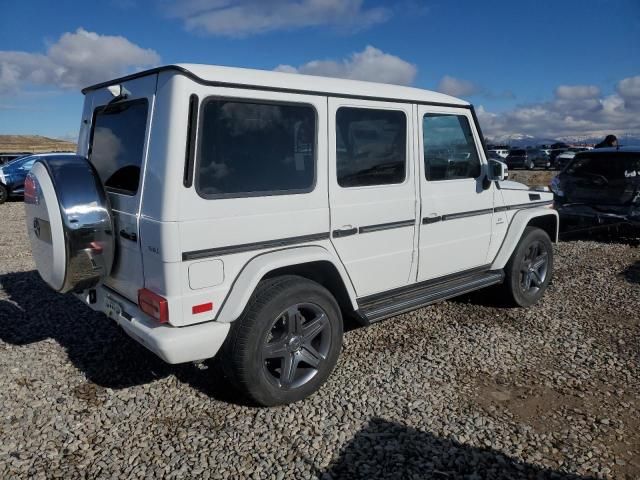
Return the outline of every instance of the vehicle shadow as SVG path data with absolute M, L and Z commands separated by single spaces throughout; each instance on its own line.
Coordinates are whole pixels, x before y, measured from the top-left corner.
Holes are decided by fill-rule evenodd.
M 72 364 L 84 373 L 88 380 L 104 388 L 119 389 L 145 384 L 172 375 L 211 396 L 224 401 L 239 403 L 217 369 L 207 364 L 199 366 L 192 364 L 169 365 L 126 335 L 120 327 L 101 313 L 93 311 L 70 294 L 62 295 L 51 290 L 41 279 L 36 271 L 0 274 L 0 340 L 11 345 L 25 346 L 51 338 L 64 348 Z
M 596 227 L 589 229 L 570 231 L 572 230 L 560 232 L 560 241 L 566 242 L 573 241 L 593 241 L 608 244 L 622 244 L 634 247 L 640 246 L 640 228 L 624 224 L 607 227 Z
M 379 478 L 460 479 L 466 478 L 483 479 L 576 479 L 593 478 L 543 468 L 513 459 L 494 449 L 471 447 L 449 439 L 440 438 L 430 433 L 378 418 L 373 418 L 343 447 L 337 459 L 332 462 L 326 470 L 318 473 L 318 477 L 324 479 L 375 479 Z
M 630 283 L 640 284 L 640 261 L 636 261 L 636 262 L 628 267 L 620 274 L 624 279 Z

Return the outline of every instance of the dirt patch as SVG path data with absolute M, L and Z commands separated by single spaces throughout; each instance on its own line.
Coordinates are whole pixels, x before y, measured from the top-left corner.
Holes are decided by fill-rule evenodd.
M 93 383 L 86 382 L 78 385 L 72 389 L 73 396 L 86 402 L 89 406 L 98 407 L 102 406 L 105 401 L 105 388 L 99 386 Z
M 491 407 L 508 410 L 519 422 L 527 424 L 541 432 L 549 431 L 550 427 L 558 427 L 557 422 L 553 420 L 550 414 L 554 412 L 560 413 L 567 410 L 573 410 L 583 408 L 585 403 L 583 398 L 561 393 L 552 388 L 541 385 L 516 386 L 505 384 L 499 384 L 491 379 L 478 385 L 476 400 L 479 404 L 487 408 Z
M 524 170 L 509 170 L 509 180 L 519 182 L 531 186 L 549 186 L 552 178 L 560 172 L 553 170 L 534 170 L 530 171 Z

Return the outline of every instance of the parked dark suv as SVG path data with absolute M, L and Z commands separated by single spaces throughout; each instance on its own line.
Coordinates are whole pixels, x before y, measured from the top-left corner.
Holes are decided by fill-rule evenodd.
M 515 149 L 511 150 L 505 161 L 509 168 L 515 169 L 516 168 L 523 168 L 532 169 L 538 167 L 548 168 L 552 165 L 549 156 L 543 151 L 539 149 Z
M 551 188 L 554 193 L 554 203 L 561 217 L 561 224 L 564 230 L 569 230 L 625 223 L 640 226 L 640 147 L 621 147 L 596 149 L 576 154 L 559 175 L 552 180 Z

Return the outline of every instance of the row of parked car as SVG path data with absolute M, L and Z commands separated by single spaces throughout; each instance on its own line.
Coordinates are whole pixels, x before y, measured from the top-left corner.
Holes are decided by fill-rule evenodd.
M 546 148 L 511 148 L 504 146 L 499 146 L 488 149 L 490 158 L 505 162 L 510 169 L 527 169 L 531 170 L 537 168 L 552 169 L 561 170 L 577 153 L 590 150 L 590 147 L 553 146 Z
M 13 158 L 0 165 L 0 205 L 12 197 L 21 197 L 24 193 L 24 187 L 25 179 L 35 161 L 39 158 L 51 154 L 13 154 Z M 6 157 L 11 156 L 7 153 Z

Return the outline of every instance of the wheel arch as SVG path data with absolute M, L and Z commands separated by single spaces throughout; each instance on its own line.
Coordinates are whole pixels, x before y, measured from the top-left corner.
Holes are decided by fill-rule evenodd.
M 516 247 L 526 227 L 531 226 L 540 228 L 548 234 L 552 242 L 556 243 L 558 239 L 559 223 L 559 217 L 557 211 L 547 208 L 536 208 L 520 210 L 515 214 L 511 221 L 503 242 L 496 256 L 491 265 L 491 269 L 495 270 L 504 268 Z
M 260 281 L 282 275 L 298 275 L 316 282 L 325 287 L 334 295 L 343 312 L 357 311 L 356 293 L 346 271 L 340 261 L 325 248 L 318 246 L 305 246 L 285 249 L 263 253 L 251 259 L 243 268 L 236 278 L 215 321 L 226 323 L 236 320 L 242 313 Z

